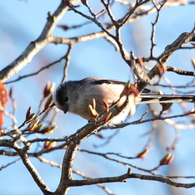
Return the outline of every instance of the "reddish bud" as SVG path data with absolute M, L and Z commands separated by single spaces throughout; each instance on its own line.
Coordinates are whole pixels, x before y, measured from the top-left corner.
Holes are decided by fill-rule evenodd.
M 35 128 L 39 122 L 39 119 L 37 119 L 35 120 L 28 125 L 27 130 L 30 131 L 34 131 Z
M 44 89 L 44 90 L 43 94 L 44 98 L 48 97 L 53 91 L 55 87 L 55 83 L 50 84 L 52 83 L 49 81 L 48 81 Z
M 167 165 L 171 164 L 174 158 L 174 155 L 172 155 L 167 161 Z
M 106 109 L 107 112 L 109 110 L 109 106 L 107 102 L 104 100 L 102 100 L 104 105 Z
M 81 2 L 85 5 L 87 5 L 87 0 L 81 0 Z
M 51 142 L 50 141 L 46 141 L 44 144 L 44 149 L 48 149 L 53 148 L 56 146 L 56 142 L 55 141 Z
M 112 114 L 112 112 L 108 113 L 108 115 L 104 118 L 104 122 L 107 122 L 110 118 Z
M 130 81 L 128 81 L 125 86 L 123 90 L 120 95 L 120 97 L 125 96 L 127 96 L 133 93 L 136 97 L 137 96 L 140 94 L 135 85 L 131 84 Z
M 27 121 L 31 121 L 35 118 L 36 114 L 35 113 L 31 113 L 33 114 L 30 114 L 26 120 Z
M 102 139 L 106 138 L 102 135 L 98 133 L 99 134 L 95 134 L 96 136 Z
M 169 153 L 163 157 L 160 161 L 159 166 L 166 165 L 168 165 L 173 161 L 174 157 L 171 153 Z
M 46 101 L 44 106 L 44 110 L 48 110 L 52 104 L 52 99 L 53 101 L 52 96 L 51 94 Z
M 43 124 L 40 124 L 36 126 L 33 131 L 36 132 L 40 131 L 44 126 Z
M 66 25 L 57 25 L 57 27 L 62 28 L 64 30 L 68 30 L 70 28 Z
M 138 154 L 137 154 L 136 158 L 143 158 L 141 159 L 145 158 L 147 153 L 148 153 L 149 149 L 147 147 L 146 149 Z
M 44 89 L 44 90 L 43 94 L 44 98 L 48 96 L 50 94 L 49 91 L 51 85 L 50 81 L 48 81 Z
M 29 117 L 31 112 L 31 105 L 26 112 L 26 121 Z
M 44 134 L 49 134 L 53 133 L 54 130 L 57 129 L 57 126 L 50 126 L 46 127 L 39 131 L 39 133 Z

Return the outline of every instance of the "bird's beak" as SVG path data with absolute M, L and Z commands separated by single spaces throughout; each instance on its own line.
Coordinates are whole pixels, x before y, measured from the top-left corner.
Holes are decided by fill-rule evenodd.
M 63 110 L 63 111 L 65 115 L 68 111 L 68 106 L 66 106 Z

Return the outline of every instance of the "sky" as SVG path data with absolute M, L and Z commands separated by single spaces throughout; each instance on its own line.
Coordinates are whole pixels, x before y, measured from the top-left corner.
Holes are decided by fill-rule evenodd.
M 46 0 L 36 0 L 32 1 L 16 0 L 10 0 L 8 1 L 0 1 L 0 38 L 1 42 L 0 47 L 0 69 L 2 69 L 14 60 L 23 52 L 30 42 L 35 41 L 40 34 L 46 22 L 47 14 L 49 12 L 53 13 L 61 1 Z M 92 41 L 76 44 L 71 53 L 71 57 L 67 80 L 77 80 L 91 76 L 121 80 L 126 81 L 132 78 L 128 67 L 125 62 L 121 59 L 119 52 L 116 52 L 112 45 L 103 39 L 97 39 Z M 27 108 L 31 106 L 33 111 L 36 112 L 41 98 L 43 89 L 47 81 L 55 82 L 57 86 L 62 81 L 64 61 L 34 77 L 29 77 L 20 81 L 5 85 L 8 90 L 13 86 L 13 95 L 17 105 L 16 114 L 19 125 L 23 122 Z M 132 126 L 119 130 L 117 135 L 105 147 L 99 147 L 106 141 L 93 136 L 81 143 L 81 148 L 99 152 L 112 152 L 121 153 L 124 155 L 134 156 L 143 150 L 146 145 L 149 138 L 149 133 L 152 128 L 151 122 L 143 125 Z M 194 5 L 184 5 L 182 6 L 165 8 L 161 13 L 156 29 L 155 43 L 158 45 L 155 48 L 155 56 L 160 55 L 166 46 L 174 41 L 182 32 L 189 32 L 193 29 L 195 16 Z M 194 142 L 195 132 L 193 128 L 190 130 L 177 130 L 180 137 L 177 143 L 175 151 L 171 151 L 175 156 L 173 163 L 169 166 L 162 167 L 156 173 L 165 175 L 169 174 L 173 175 L 177 174 L 182 175 L 195 175 L 194 162 L 195 164 L 194 149 Z M 20 160 L 19 162 L 6 168 L 0 172 L 0 190 L 2 194 L 17 195 L 29 195 L 34 194 L 39 195 L 41 192 Z M 123 39 L 127 51 L 134 51 L 135 55 L 141 57 L 148 57 L 149 53 L 150 45 L 151 22 L 154 22 L 156 14 L 154 13 L 124 27 L 122 31 Z M 144 181 L 136 179 L 129 179 L 127 183 L 104 184 L 115 194 L 120 195 L 132 194 L 131 195 L 143 194 L 148 195 L 155 195 L 157 190 L 159 195 L 170 194 L 179 194 L 191 195 L 195 193 L 195 189 L 189 189 L 175 188 L 158 182 Z M 151 149 L 146 158 L 127 162 L 141 167 L 150 169 L 156 166 L 161 158 L 167 153 L 166 148 L 170 146 L 175 137 L 175 131 L 173 127 L 167 125 L 162 122 L 157 122 Z M 127 171 L 127 167 L 113 162 L 109 162 L 102 158 L 92 155 L 78 152 L 74 164 L 74 168 L 83 172 L 92 177 L 98 177 L 115 176 L 123 174 Z M 16 75 L 9 79 L 10 81 L 24 75 L 37 71 L 43 66 L 48 64 L 60 58 L 67 52 L 67 45 L 48 45 L 38 54 L 33 58 L 32 62 L 23 69 Z M 55 123 L 60 127 L 50 137 L 61 137 L 71 134 L 87 123 L 84 119 L 69 113 L 65 115 L 60 111 Z M 30 158 L 30 159 L 39 172 L 43 179 L 48 185 L 50 189 L 54 191 L 58 184 L 60 177 L 60 169 L 40 162 L 36 159 Z M 182 50 L 175 53 L 169 60 L 168 65 L 187 70 L 194 71 L 190 61 L 195 55 L 195 50 Z M 54 35 L 61 37 L 72 37 L 84 35 L 89 33 L 96 32 L 100 30 L 97 26 L 90 24 L 80 28 L 64 31 L 58 27 L 54 31 Z M 82 195 L 98 194 L 106 194 L 103 190 L 96 186 L 87 186 L 71 188 L 68 194 L 71 195 L 78 193 Z M 71 26 L 84 23 L 87 20 L 70 11 L 69 11 L 58 24 Z M 166 73 L 168 80 L 175 85 L 182 85 L 191 81 L 192 78 L 183 77 L 170 73 Z M 64 151 L 60 150 L 52 154 L 47 154 L 45 157 L 59 163 L 62 162 Z M 112 9 L 117 18 L 122 15 L 125 10 L 124 6 L 118 4 Z M 139 119 L 144 110 L 149 108 L 145 105 L 138 107 L 135 115 L 130 121 Z M 100 3 L 88 1 L 95 12 L 99 12 L 103 7 Z M 1 166 L 18 158 L 0 156 Z M 176 114 L 181 113 L 181 107 L 175 104 L 171 114 Z M 101 133 L 106 137 L 113 135 L 113 130 L 109 130 Z M 6 109 L 10 112 L 12 112 L 11 102 L 9 102 Z M 87 14 L 86 8 L 81 4 L 80 10 Z M 160 88 L 165 93 L 171 93 L 169 89 L 165 88 Z M 9 119 L 5 118 L 5 126 L 11 124 Z M 185 180 L 181 179 L 180 182 L 194 182 L 194 180 Z M 131 169 L 135 173 L 140 173 L 137 169 Z M 194 105 L 187 105 L 188 111 Z M 81 179 L 81 177 L 74 175 L 74 179 Z M 154 62 L 147 65 L 150 67 L 154 66 Z M 182 91 L 192 91 L 192 89 L 188 88 Z M 155 106 L 154 109 L 160 109 Z M 151 117 L 150 113 L 147 117 Z

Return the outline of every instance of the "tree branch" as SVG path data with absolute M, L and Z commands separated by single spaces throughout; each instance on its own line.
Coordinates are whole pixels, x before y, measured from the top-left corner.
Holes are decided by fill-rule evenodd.
M 33 57 L 44 47 L 49 43 L 48 40 L 52 33 L 54 29 L 58 22 L 69 8 L 68 7 L 63 1 L 62 1 L 57 9 L 52 16 L 49 12 L 48 16 L 47 21 L 40 36 L 39 37 L 36 41 L 30 43 L 29 45 L 19 57 L 6 67 L 0 71 L 0 82 L 4 82 L 5 81 L 11 77 L 16 74 L 25 66 L 29 63 L 30 63 Z
M 166 177 L 158 176 L 145 175 L 139 174 L 135 174 L 130 172 L 130 170 L 129 168 L 127 173 L 120 176 L 112 177 L 97 178 L 93 179 L 83 180 L 75 180 L 71 181 L 71 185 L 74 186 L 92 185 L 94 184 L 101 183 L 105 183 L 122 182 L 126 182 L 126 179 L 134 178 L 144 180 L 156 181 L 169 184 L 169 185 L 177 187 L 190 188 L 195 187 L 195 183 L 189 183 L 183 184 L 185 183 L 179 183 L 175 182 L 170 179 Z
M 17 151 L 17 152 L 21 158 L 23 163 L 28 170 L 31 175 L 33 178 L 35 182 L 39 187 L 43 193 L 44 194 L 48 195 L 52 193 L 51 192 L 49 188 L 47 186 L 43 181 L 37 170 L 35 168 L 29 159 L 27 153 L 26 155 L 26 151 L 30 148 L 31 144 L 30 146 L 27 142 L 26 145 L 24 148 L 20 148 L 17 144 L 18 143 L 12 143 L 8 141 L 2 140 L 0 142 L 0 146 L 2 146 L 12 148 Z

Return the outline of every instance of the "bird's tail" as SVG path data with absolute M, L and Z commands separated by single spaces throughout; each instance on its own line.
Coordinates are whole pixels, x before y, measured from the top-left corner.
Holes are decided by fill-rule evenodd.
M 149 94 L 145 95 L 140 95 L 141 101 L 140 100 L 139 104 L 142 103 L 165 103 L 182 102 L 188 102 L 195 103 L 195 96 L 191 95 L 164 95 L 152 94 Z

